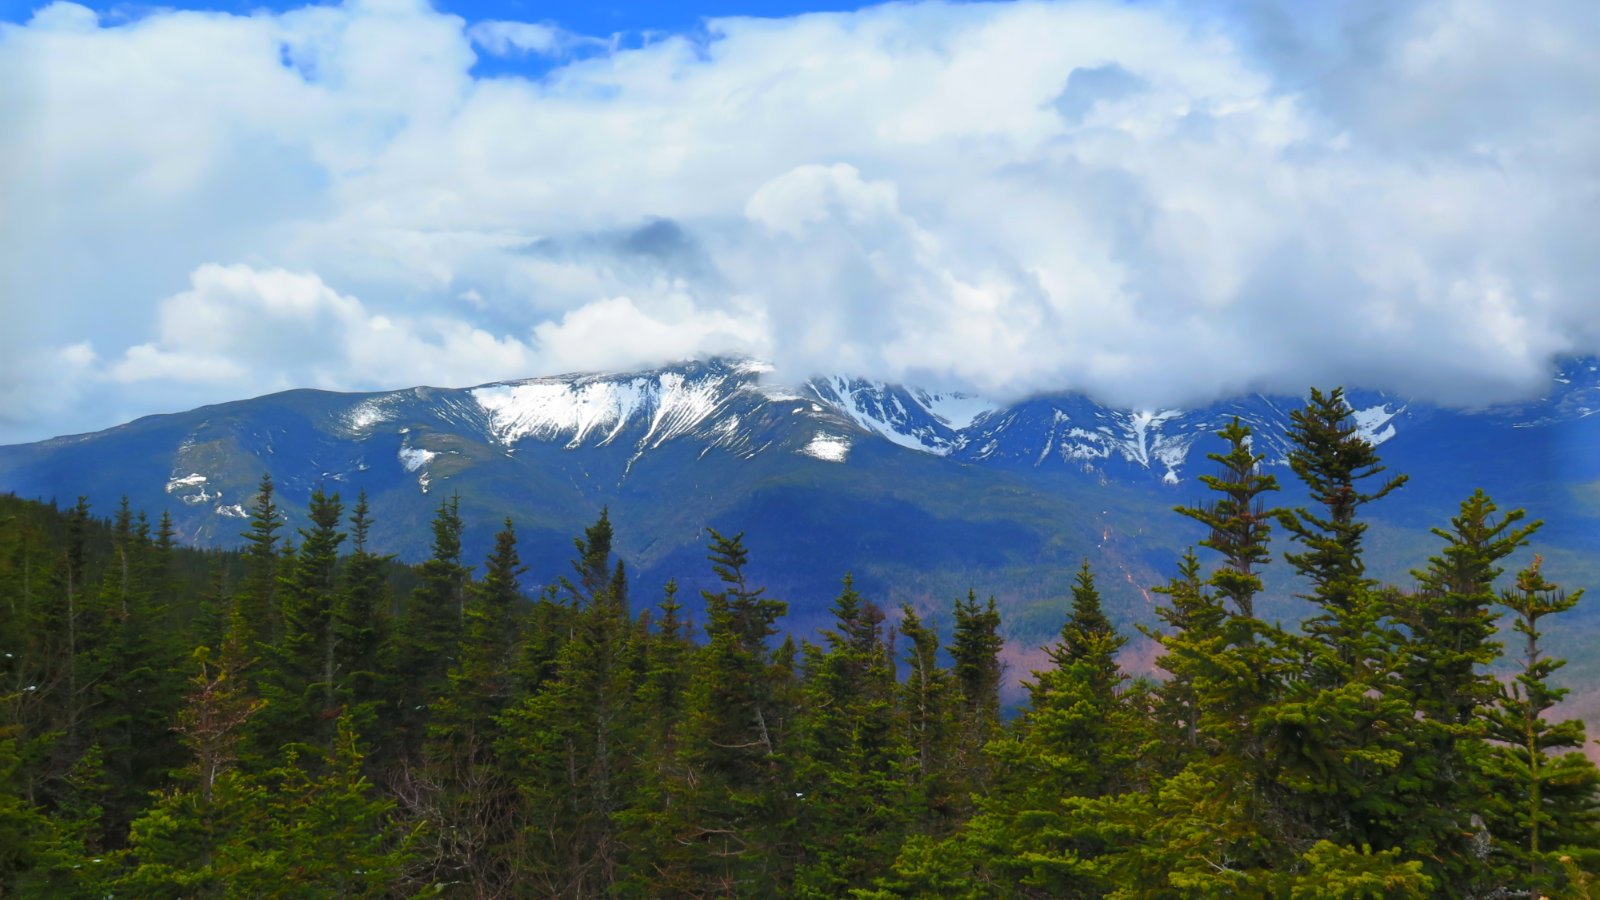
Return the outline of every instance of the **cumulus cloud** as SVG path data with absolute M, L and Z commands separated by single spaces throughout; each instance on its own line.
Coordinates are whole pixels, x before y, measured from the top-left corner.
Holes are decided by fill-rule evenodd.
M 544 56 L 558 56 L 581 50 L 595 50 L 611 46 L 611 41 L 572 33 L 551 24 L 496 20 L 486 20 L 473 24 L 467 32 L 472 41 L 489 54 L 497 56 L 510 56 L 529 53 Z
M 569 34 L 556 22 L 464 21 L 417 0 L 351 0 L 341 5 L 242 15 L 157 11 L 117 24 L 63 1 L 0 29 L 0 188 L 0 284 L 13 299 L 0 314 L 0 441 L 107 425 L 120 416 L 290 386 L 397 387 L 424 380 L 455 384 L 735 350 L 769 356 L 793 377 L 829 370 L 942 382 L 996 394 L 1077 388 L 1126 405 L 1193 403 L 1231 392 L 1343 382 L 1467 404 L 1537 389 L 1554 355 L 1600 352 L 1600 264 L 1590 245 L 1600 218 L 1600 122 L 1591 99 L 1600 91 L 1600 15 L 1584 0 L 1361 2 L 1316 7 L 1238 0 L 1178 5 L 1066 2 L 893 4 L 847 13 L 710 20 L 701 34 L 655 36 L 638 47 Z M 537 77 L 473 75 L 479 54 L 543 57 Z
M 266 384 L 275 387 L 371 388 L 410 378 L 420 383 L 454 384 L 495 373 L 495 377 L 511 377 L 538 363 L 528 344 L 512 337 L 498 337 L 453 319 L 399 317 L 370 312 L 357 298 L 339 294 L 314 274 L 207 263 L 191 273 L 191 288 L 160 301 L 158 339 L 131 347 L 103 373 L 111 382 L 201 383 L 225 390 L 254 389 Z

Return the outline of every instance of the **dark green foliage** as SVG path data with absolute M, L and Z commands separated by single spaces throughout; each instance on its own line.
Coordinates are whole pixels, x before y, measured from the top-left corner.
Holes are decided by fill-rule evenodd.
M 249 511 L 249 529 L 241 535 L 246 541 L 244 553 L 246 564 L 244 576 L 234 597 L 230 620 L 239 644 L 253 653 L 258 645 L 269 644 L 276 638 L 281 612 L 278 599 L 278 572 L 281 553 L 277 532 L 282 526 L 281 516 L 273 499 L 275 488 L 270 475 L 264 475 Z
M 999 691 L 1003 674 L 999 655 L 1004 643 L 999 634 L 1000 616 L 993 598 L 989 598 L 986 606 L 980 606 L 973 591 L 969 590 L 968 597 L 955 603 L 953 640 L 947 649 L 952 659 L 952 675 L 958 698 L 954 719 L 953 766 L 961 812 L 971 808 L 964 795 L 985 788 L 988 782 L 988 764 L 982 753 L 983 747 L 998 733 L 1000 722 Z
M 1144 633 L 1157 643 L 1161 680 L 1129 679 L 1117 664 L 1126 643 L 1107 615 L 1088 559 L 1078 571 L 1058 632 L 1016 715 L 1003 718 L 999 605 L 972 592 L 955 603 L 944 648 L 933 618 L 902 605 L 895 625 L 847 578 L 816 644 L 780 634 L 786 606 L 759 587 L 743 536 L 708 535 L 716 589 L 704 592 L 704 634 L 689 626 L 674 582 L 641 612 L 606 512 L 575 541 L 571 572 L 525 597 L 517 533 L 506 520 L 474 581 L 464 562 L 459 504 L 446 499 L 432 522 L 433 556 L 413 569 L 371 553 L 365 494 L 346 521 L 338 497 L 314 491 L 296 546 L 283 544 L 270 480 L 256 496 L 242 554 L 180 548 L 169 517 L 119 507 L 102 523 L 83 499 L 66 510 L 0 496 L 0 897 L 396 896 L 622 898 L 792 897 L 1178 900 L 1182 898 L 1513 898 L 1589 896 L 1600 854 L 1600 773 L 1584 757 L 1583 724 L 1553 719 L 1566 690 L 1543 637 L 1580 599 L 1549 582 L 1537 558 L 1503 591 L 1502 567 L 1535 533 L 1519 509 L 1501 516 L 1482 492 L 1466 499 L 1410 594 L 1367 577 L 1365 510 L 1399 485 L 1352 427 L 1341 392 L 1313 393 L 1290 435 L 1290 466 L 1311 497 L 1305 509 L 1268 510 L 1264 497 L 1276 486 L 1239 422 L 1224 428 L 1219 473 L 1201 479 L 1213 499 L 1186 510 L 1209 557 L 1182 556 Z M 1273 524 L 1286 533 L 1295 589 L 1270 596 L 1262 582 Z M 1297 605 L 1305 613 L 1287 629 L 1260 614 Z M 1495 606 L 1512 612 L 1497 632 Z
M 420 566 L 421 583 L 407 599 L 392 650 L 392 671 L 404 676 L 394 680 L 394 702 L 386 712 L 401 735 L 397 748 L 400 759 L 413 762 L 419 757 L 432 708 L 448 690 L 448 672 L 456 663 L 461 638 L 469 574 L 462 562 L 461 528 L 458 497 L 442 501 L 432 522 L 433 555 Z
M 908 749 L 894 720 L 896 684 L 893 661 L 883 639 L 883 612 L 858 594 L 849 575 L 833 607 L 835 628 L 823 631 L 824 647 L 806 644 L 803 651 L 804 717 L 793 749 L 793 782 L 797 795 L 797 837 L 805 852 L 796 875 L 795 897 L 835 897 L 870 884 L 870 879 L 891 859 L 904 831 L 908 803 L 906 773 Z
M 279 587 L 283 613 L 283 636 L 270 654 L 273 665 L 260 677 L 262 697 L 267 700 L 267 711 L 256 720 L 264 749 L 291 742 L 314 742 L 326 746 L 333 737 L 331 726 L 338 713 L 338 635 L 334 613 L 340 603 L 338 549 L 347 535 L 338 529 L 344 512 L 338 495 L 326 496 L 319 487 L 311 495 L 308 512 L 311 528 L 300 529 L 301 542 Z

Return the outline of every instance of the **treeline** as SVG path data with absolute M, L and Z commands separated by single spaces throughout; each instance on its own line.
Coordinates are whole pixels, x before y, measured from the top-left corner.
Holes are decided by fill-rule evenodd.
M 409 568 L 371 550 L 367 502 L 313 492 L 304 528 L 286 536 L 269 478 L 254 499 L 242 552 L 179 549 L 166 516 L 154 525 L 122 504 L 110 521 L 94 519 L 85 500 L 67 511 L 0 497 L 0 897 L 487 897 L 1226 898 L 1590 898 L 1587 872 L 1600 865 L 1600 773 L 1583 757 L 1583 724 L 1546 718 L 1563 694 L 1541 640 L 1547 619 L 1579 601 L 1545 579 L 1537 558 L 1498 593 L 1503 560 L 1529 543 L 1539 525 L 1477 493 L 1464 501 L 1407 591 L 1365 576 L 1362 508 L 1402 486 L 1355 431 L 1341 393 L 1316 393 L 1292 418 L 1290 468 L 1309 490 L 1310 508 L 1270 508 L 1276 486 L 1237 420 L 1225 430 L 1207 500 L 1179 511 L 1206 528 L 1207 565 L 1191 550 L 1159 594 L 1160 680 L 1130 679 L 1116 663 L 1125 641 L 1105 615 L 1088 561 L 1078 573 L 1067 618 L 1017 717 L 1002 719 L 1000 614 L 973 593 L 955 603 L 946 634 L 905 605 L 893 622 L 845 578 L 819 643 L 779 637 L 786 605 L 752 583 L 742 540 L 710 532 L 709 561 L 720 587 L 702 593 L 703 623 L 691 626 L 674 583 L 645 598 L 630 582 L 605 514 L 575 542 L 572 571 L 529 598 L 510 520 L 479 568 L 464 561 L 457 501 L 439 506 L 429 560 Z M 1273 531 L 1286 535 L 1308 614 L 1293 628 L 1256 615 Z

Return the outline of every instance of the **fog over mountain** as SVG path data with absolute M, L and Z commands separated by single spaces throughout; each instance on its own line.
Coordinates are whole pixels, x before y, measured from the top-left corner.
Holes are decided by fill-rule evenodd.
M 415 0 L 357 0 L 248 14 L 154 8 L 103 13 L 60 1 L 0 27 L 0 282 L 0 444 L 103 428 L 139 416 L 296 387 L 365 390 L 464 385 L 568 371 L 622 369 L 734 351 L 770 359 L 789 382 L 835 371 L 1012 401 L 1039 392 L 1079 390 L 1112 407 L 1153 409 L 1336 382 L 1465 407 L 1539 394 L 1560 357 L 1598 352 L 1596 233 L 1600 14 L 1587 2 L 1240 3 L 912 3 L 772 19 L 714 18 L 690 33 L 579 34 L 555 22 L 457 16 Z

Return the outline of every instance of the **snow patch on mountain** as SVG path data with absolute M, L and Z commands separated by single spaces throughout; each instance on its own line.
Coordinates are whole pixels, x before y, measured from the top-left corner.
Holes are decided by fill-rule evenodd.
M 714 415 L 723 402 L 727 390 L 722 378 L 704 378 L 692 381 L 680 373 L 668 371 L 661 374 L 655 383 L 654 412 L 648 431 L 640 443 L 640 448 L 656 447 L 673 438 L 692 432 L 703 422 Z
M 436 452 L 421 448 L 409 447 L 401 447 L 397 455 L 404 469 L 409 472 L 416 472 L 437 456 Z
M 983 398 L 963 393 L 931 393 L 918 389 L 910 393 L 925 410 L 958 432 L 964 430 L 975 424 L 978 420 L 995 412 L 999 407 Z
M 388 408 L 384 398 L 374 397 L 363 401 L 348 409 L 341 420 L 350 434 L 358 436 L 380 423 L 387 421 L 392 417 L 392 413 Z
M 491 435 L 508 446 L 526 438 L 550 439 L 569 434 L 568 448 L 577 448 L 592 431 L 607 430 L 600 443 L 607 443 L 616 436 L 645 398 L 646 378 L 618 380 L 596 378 L 583 381 L 541 380 L 483 387 L 471 391 L 473 398 L 488 415 Z
M 204 485 L 208 480 L 206 476 L 198 473 L 193 473 L 186 476 L 171 478 L 166 485 L 166 492 L 171 493 L 187 487 L 196 487 Z
M 808 444 L 797 452 L 822 460 L 834 462 L 844 462 L 848 454 L 851 444 L 847 438 L 818 432 Z
M 669 440 L 691 432 L 716 413 L 730 391 L 727 376 L 689 377 L 680 372 L 667 370 L 651 375 L 612 378 L 588 376 L 577 379 L 544 379 L 486 386 L 472 390 L 472 398 L 486 414 L 491 438 L 508 446 L 525 439 L 548 440 L 567 437 L 566 448 L 575 449 L 594 436 L 600 446 L 616 440 L 630 423 L 647 420 L 645 435 L 638 443 L 639 448 L 657 447 Z
M 993 410 L 993 405 L 966 394 L 936 394 L 865 379 L 834 375 L 813 379 L 807 386 L 815 396 L 865 430 L 906 448 L 944 456 L 966 445 L 959 431 Z
M 1352 411 L 1351 415 L 1359 435 L 1372 445 L 1376 446 L 1394 437 L 1397 432 L 1391 420 L 1406 408 L 1403 406 L 1393 412 L 1389 411 L 1386 404 Z

